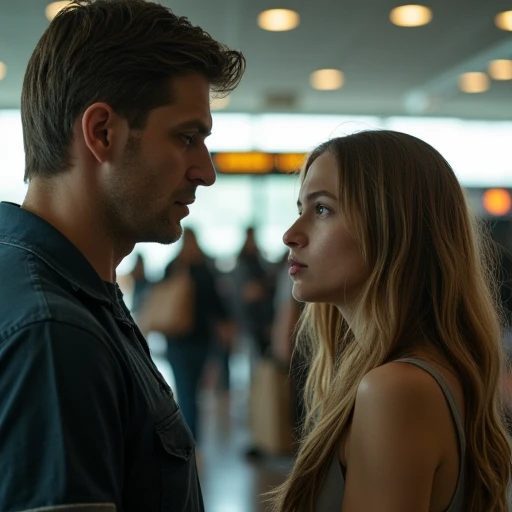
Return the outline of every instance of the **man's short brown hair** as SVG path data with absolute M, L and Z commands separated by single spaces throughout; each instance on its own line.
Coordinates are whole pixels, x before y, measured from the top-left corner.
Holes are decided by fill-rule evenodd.
M 192 72 L 201 73 L 208 80 L 213 91 L 224 94 L 231 92 L 239 84 L 245 69 L 245 59 L 240 52 L 231 50 L 215 40 L 199 27 L 191 25 L 187 18 L 174 15 L 167 7 L 142 0 L 76 0 L 55 17 L 39 41 L 28 64 L 22 89 L 21 108 L 26 162 L 25 181 L 39 175 L 49 176 L 64 172 L 69 165 L 69 145 L 72 139 L 74 121 L 94 102 L 106 102 L 120 115 L 127 119 L 131 129 L 143 128 L 150 110 L 173 102 L 170 78 Z

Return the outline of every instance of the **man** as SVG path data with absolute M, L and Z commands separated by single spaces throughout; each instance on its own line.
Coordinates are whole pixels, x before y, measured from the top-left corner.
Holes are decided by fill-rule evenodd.
M 169 388 L 151 360 L 147 345 L 125 306 L 115 280 L 115 268 L 138 242 L 172 243 L 181 236 L 180 221 L 187 215 L 197 187 L 213 185 L 215 174 L 205 142 L 212 126 L 209 104 L 209 90 L 227 93 L 236 87 L 244 73 L 245 59 L 239 52 L 232 51 L 163 6 L 139 0 L 78 1 L 60 13 L 42 36 L 28 64 L 23 86 L 21 106 L 29 190 L 22 206 L 0 203 L 0 511 L 5 512 L 36 510 L 152 512 L 204 510 L 194 457 L 194 441 Z

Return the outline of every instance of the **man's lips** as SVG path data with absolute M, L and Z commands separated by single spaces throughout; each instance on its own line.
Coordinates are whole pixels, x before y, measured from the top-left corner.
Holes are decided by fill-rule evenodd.
M 187 206 L 194 203 L 195 202 L 195 198 L 190 198 L 186 199 L 182 199 L 178 201 L 175 201 L 175 203 L 182 205 Z

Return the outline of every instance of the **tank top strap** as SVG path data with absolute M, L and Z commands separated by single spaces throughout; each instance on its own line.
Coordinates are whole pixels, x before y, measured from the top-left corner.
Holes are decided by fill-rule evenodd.
M 448 404 L 458 433 L 459 451 L 459 474 L 456 488 L 447 512 L 463 512 L 464 508 L 465 484 L 465 460 L 466 442 L 465 435 L 461 419 L 461 415 L 453 394 L 451 389 L 442 375 L 430 364 L 422 360 L 410 358 L 405 358 L 394 361 L 397 362 L 403 362 L 415 365 L 428 373 L 435 379 L 442 391 Z
M 422 360 L 411 358 L 404 358 L 396 360 L 392 362 L 402 362 L 412 364 L 422 369 L 431 375 L 435 379 L 442 391 L 449 405 L 454 422 L 457 429 L 461 451 L 461 459 L 463 459 L 463 455 L 465 451 L 466 443 L 464 429 L 462 424 L 460 412 L 451 389 L 445 379 L 434 366 Z

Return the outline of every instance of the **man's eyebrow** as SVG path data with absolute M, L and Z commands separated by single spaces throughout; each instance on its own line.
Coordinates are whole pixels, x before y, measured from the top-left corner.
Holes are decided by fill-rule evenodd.
M 201 134 L 207 136 L 211 135 L 211 126 L 209 126 L 203 121 L 199 119 L 193 119 L 179 124 L 174 127 L 175 130 L 194 130 Z
M 320 197 L 327 197 L 336 201 L 339 199 L 336 196 L 329 192 L 325 190 L 321 190 L 319 191 L 311 192 L 306 195 L 305 201 L 306 203 L 310 203 L 319 198 Z M 297 201 L 297 206 L 300 207 L 302 206 L 302 203 L 299 198 Z

